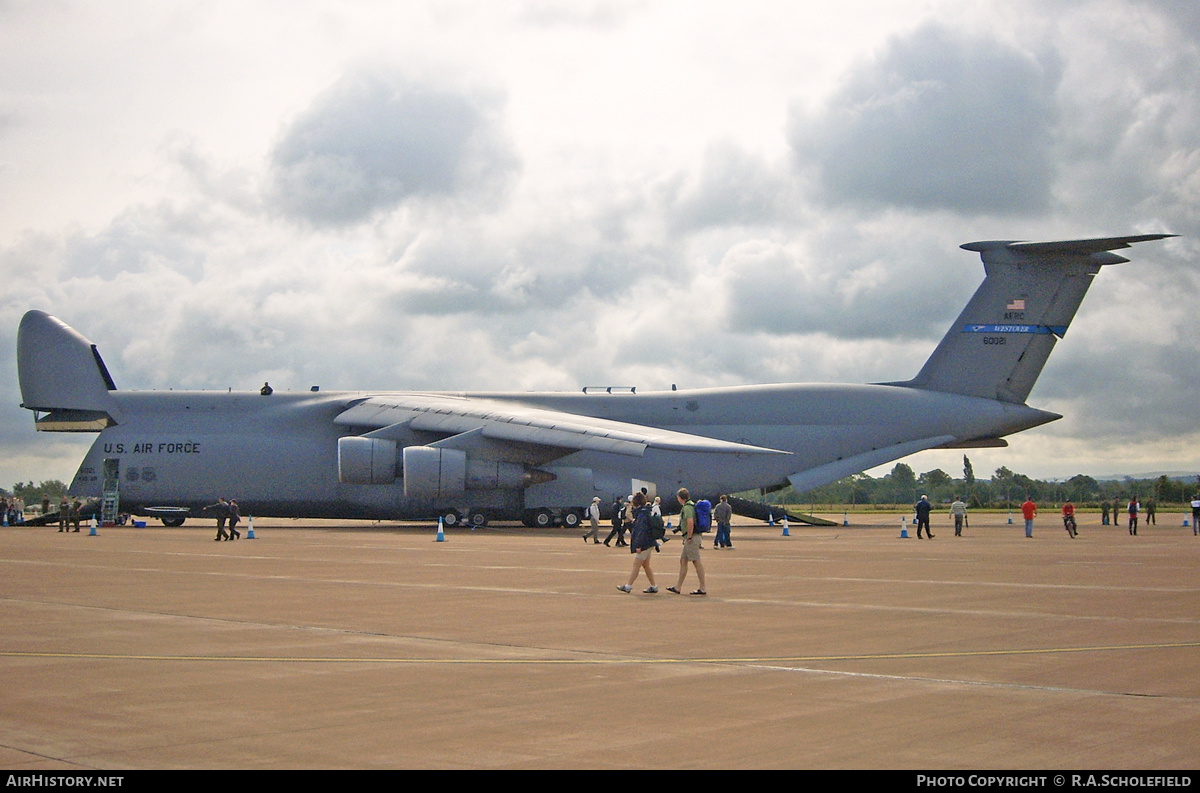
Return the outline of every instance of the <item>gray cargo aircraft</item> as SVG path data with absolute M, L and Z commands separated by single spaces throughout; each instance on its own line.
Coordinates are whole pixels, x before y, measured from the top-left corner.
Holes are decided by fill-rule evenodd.
M 595 495 L 607 502 L 643 487 L 669 495 L 681 485 L 703 495 L 759 489 L 765 493 L 792 484 L 799 492 L 926 449 L 1006 446 L 1004 437 L 1062 417 L 1024 404 L 1038 376 L 1101 266 L 1129 261 L 1110 251 L 1172 234 L 1047 242 L 985 241 L 960 246 L 981 254 L 987 277 L 914 379 L 862 385 L 783 384 L 646 392 L 630 388 L 584 388 L 582 393 L 451 392 L 340 392 L 262 393 L 118 391 L 94 343 L 42 310 L 25 313 L 18 333 L 18 365 L 23 407 L 33 411 L 37 431 L 100 432 L 70 486 L 72 495 L 103 498 L 104 506 L 178 525 L 219 496 L 236 497 L 247 515 L 379 519 L 424 519 L 441 514 L 449 524 L 520 518 L 530 525 L 577 524 Z

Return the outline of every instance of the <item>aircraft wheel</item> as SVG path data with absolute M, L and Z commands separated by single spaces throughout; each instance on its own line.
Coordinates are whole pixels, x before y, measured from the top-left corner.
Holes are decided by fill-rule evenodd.
M 460 515 L 455 510 L 447 510 L 441 514 L 441 516 L 445 527 L 453 527 L 458 525 L 462 519 Z
M 181 517 L 175 517 L 167 518 L 165 517 L 160 519 L 164 526 L 171 527 L 179 527 L 184 526 L 185 518 Z
M 487 516 L 483 513 L 479 511 L 472 511 L 469 516 L 468 520 L 472 526 L 480 528 L 487 526 L 488 522 Z
M 553 514 L 549 509 L 543 508 L 536 511 L 534 515 L 534 523 L 536 528 L 548 528 L 553 526 L 554 520 Z
M 582 515 L 576 510 L 567 510 L 563 513 L 562 518 L 563 526 L 571 529 L 578 528 L 582 522 Z

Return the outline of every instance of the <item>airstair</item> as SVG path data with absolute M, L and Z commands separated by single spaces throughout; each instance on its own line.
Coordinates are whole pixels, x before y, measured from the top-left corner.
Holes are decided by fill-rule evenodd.
M 100 520 L 102 526 L 113 526 L 117 525 L 119 510 L 119 458 L 105 458 L 103 462 L 103 477 Z

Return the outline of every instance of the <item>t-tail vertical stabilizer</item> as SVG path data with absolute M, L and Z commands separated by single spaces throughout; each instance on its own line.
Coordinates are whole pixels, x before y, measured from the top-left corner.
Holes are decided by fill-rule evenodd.
M 1057 339 L 1064 335 L 1094 277 L 1103 265 L 1130 261 L 1110 251 L 1138 243 L 1176 236 L 1166 233 L 1133 236 L 1047 242 L 985 241 L 963 244 L 962 249 L 980 252 L 987 276 L 916 377 L 897 385 L 1024 404 Z
M 23 407 L 35 411 L 35 427 L 43 431 L 94 432 L 121 421 L 120 411 L 111 393 L 116 387 L 94 344 L 65 323 L 42 311 L 32 310 L 24 314 L 18 330 L 17 353 L 18 371 Z

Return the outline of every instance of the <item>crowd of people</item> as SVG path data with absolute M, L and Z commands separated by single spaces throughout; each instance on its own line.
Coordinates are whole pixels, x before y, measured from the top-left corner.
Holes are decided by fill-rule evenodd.
M 15 497 L 0 497 L 0 521 L 5 525 L 18 525 L 24 523 L 25 519 L 24 514 L 25 505 L 22 499 Z
M 1145 525 L 1156 524 L 1156 506 L 1153 499 L 1148 500 L 1144 508 L 1136 495 L 1123 506 L 1119 500 L 1114 500 L 1111 507 L 1112 525 L 1117 525 L 1118 516 L 1123 511 L 1127 518 L 1128 534 L 1137 537 L 1140 518 L 1144 515 Z M 914 519 L 918 539 L 922 538 L 922 529 L 929 539 L 935 537 L 929 529 L 929 522 L 932 506 L 927 496 L 923 494 L 914 507 Z M 1068 501 L 1060 508 L 1063 527 L 1071 539 L 1078 537 L 1078 524 L 1076 518 L 1076 508 L 1073 502 Z M 957 495 L 948 512 L 955 524 L 955 536 L 962 536 L 963 529 L 967 524 L 967 509 L 965 504 Z M 1028 497 L 1020 506 L 1026 537 L 1032 539 L 1035 518 L 1038 514 L 1038 508 L 1032 497 Z M 1191 523 L 1194 535 L 1200 536 L 1200 526 L 1196 525 L 1200 517 L 1200 492 L 1193 497 L 1190 504 L 1192 513 Z M 1110 525 L 1110 506 L 1105 501 L 1101 506 L 1101 525 Z
M 652 557 L 672 538 L 667 536 L 660 497 L 652 498 L 643 487 L 640 492 L 615 500 L 611 506 L 611 530 L 601 544 L 599 537 L 602 499 L 594 497 L 585 514 L 590 526 L 582 540 L 607 546 L 628 547 L 635 558 L 627 582 L 617 587 L 621 592 L 630 593 L 639 576 L 644 573 L 648 583 L 645 594 L 657 594 L 659 589 L 651 564 Z M 672 530 L 682 541 L 677 582 L 665 590 L 680 595 L 691 565 L 699 585 L 688 594 L 695 596 L 707 596 L 706 576 L 700 553 L 704 536 L 715 523 L 714 550 L 733 548 L 730 536 L 733 512 L 727 495 L 721 495 L 715 508 L 707 499 L 693 501 L 687 487 L 676 491 L 680 523 Z M 1139 521 L 1143 516 L 1147 525 L 1156 523 L 1155 503 L 1150 499 L 1144 507 L 1135 495 L 1122 509 L 1120 501 L 1102 504 L 1101 525 L 1115 525 L 1122 510 L 1127 517 L 1127 530 L 1132 537 L 1138 534 Z M 240 510 L 236 500 L 221 498 L 203 509 L 213 511 L 217 526 L 216 542 L 239 539 Z M 58 506 L 58 532 L 79 532 L 82 504 L 77 497 L 73 502 L 64 495 Z M 913 507 L 917 538 L 934 539 L 929 523 L 933 507 L 927 495 L 923 495 Z M 18 498 L 0 498 L 0 515 L 9 526 L 23 522 L 24 505 Z M 956 496 L 949 509 L 956 537 L 961 537 L 969 524 L 967 505 Z M 1028 497 L 1020 506 L 1026 538 L 1032 538 L 1039 507 Z M 1060 508 L 1063 526 L 1069 537 L 1075 539 L 1079 535 L 1075 504 L 1069 501 Z M 1191 501 L 1193 535 L 1200 536 L 1200 492 Z M 50 498 L 42 498 L 42 515 L 50 514 Z
M 644 489 L 623 501 L 613 502 L 613 529 L 605 543 L 615 535 L 618 547 L 627 544 L 635 559 L 626 584 L 617 587 L 621 592 L 630 593 L 639 575 L 644 571 L 649 585 L 642 593 L 655 595 L 659 590 L 650 562 L 653 553 L 661 551 L 663 544 L 669 540 L 661 512 L 661 501 L 657 496 L 651 504 Z M 713 510 L 708 500 L 693 501 L 687 488 L 680 488 L 675 495 L 680 508 L 679 523 L 674 532 L 681 535 L 683 546 L 680 557 L 678 578 L 675 585 L 666 588 L 668 592 L 681 595 L 690 565 L 694 568 L 698 581 L 698 588 L 688 593 L 694 596 L 707 596 L 706 576 L 700 553 L 704 534 L 712 524 Z M 623 542 L 626 529 L 630 535 L 629 543 Z M 727 503 L 727 497 L 722 496 L 721 503 Z M 599 505 L 596 498 L 592 506 Z M 728 537 L 728 524 L 724 530 Z

